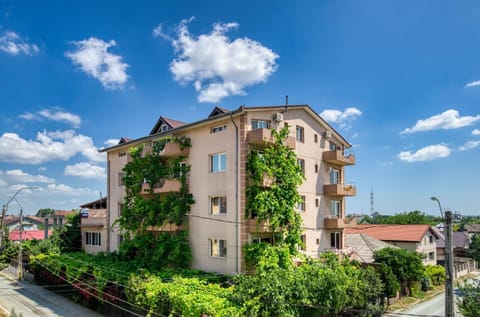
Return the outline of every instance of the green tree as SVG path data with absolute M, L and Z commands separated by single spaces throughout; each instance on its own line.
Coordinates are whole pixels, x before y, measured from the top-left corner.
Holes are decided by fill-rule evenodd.
M 247 199 L 246 212 L 246 217 L 256 218 L 258 224 L 263 221 L 267 222 L 273 235 L 272 243 L 274 247 L 270 252 L 278 249 L 280 259 L 285 254 L 284 245 L 289 249 L 290 258 L 297 253 L 297 249 L 301 243 L 301 218 L 295 207 L 301 198 L 297 190 L 298 186 L 303 183 L 304 177 L 295 154 L 285 143 L 289 132 L 288 128 L 283 128 L 278 132 L 272 129 L 272 135 L 275 143 L 267 145 L 264 149 L 259 150 L 255 149 L 251 150 L 248 157 L 247 166 L 249 185 L 246 190 Z M 252 249 L 247 244 L 245 251 L 247 260 L 255 257 L 249 253 Z M 254 264 L 258 263 L 259 259 L 253 259 Z M 269 186 L 264 186 L 267 179 Z M 257 251 L 257 256 L 263 253 Z
M 400 213 L 393 215 L 376 215 L 375 217 L 365 216 L 361 223 L 376 224 L 425 224 L 434 225 L 438 223 L 443 221 L 440 217 L 428 215 L 420 211 L 417 210 L 413 211 Z
M 81 250 L 81 242 L 80 219 L 80 213 L 77 213 L 66 215 L 64 224 L 60 227 L 55 229 L 51 237 L 51 241 L 59 247 L 62 252 L 69 252 Z
M 411 292 L 411 283 L 420 281 L 424 275 L 425 268 L 422 261 L 422 256 L 418 253 L 398 248 L 385 248 L 374 252 L 374 256 L 375 262 L 381 265 L 384 264 L 391 268 L 392 271 L 401 285 L 402 294 L 409 296 Z
M 36 216 L 42 218 L 47 217 L 54 214 L 55 210 L 50 208 L 42 208 L 37 211 Z
M 468 256 L 476 260 L 477 262 L 480 261 L 480 235 L 476 233 L 472 237 L 471 243 L 470 243 L 468 252 Z
M 463 316 L 468 317 L 476 317 L 480 316 L 480 281 L 476 280 L 470 280 L 466 282 L 466 283 L 459 287 L 460 292 L 463 293 L 463 298 L 456 299 L 459 309 Z

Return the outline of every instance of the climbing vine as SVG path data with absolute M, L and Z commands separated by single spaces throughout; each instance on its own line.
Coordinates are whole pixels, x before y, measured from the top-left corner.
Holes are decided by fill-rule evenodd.
M 186 157 L 184 154 L 173 158 L 166 158 L 161 154 L 168 142 L 176 142 L 181 150 L 191 146 L 190 139 L 185 137 L 166 137 L 154 142 L 148 147 L 143 145 L 129 149 L 131 160 L 123 169 L 124 173 L 124 181 L 126 188 L 126 194 L 121 214 L 116 223 L 125 231 L 127 240 L 132 238 L 139 241 L 145 240 L 142 236 L 150 241 L 144 245 L 155 250 L 162 247 L 154 242 L 167 241 L 179 244 L 179 247 L 171 247 L 177 258 L 173 259 L 170 255 L 166 255 L 164 248 L 160 254 L 170 259 L 169 264 L 176 263 L 183 267 L 187 267 L 192 255 L 188 246 L 188 235 L 177 233 L 174 239 L 169 232 L 162 232 L 152 239 L 148 228 L 153 226 L 160 227 L 168 224 L 177 226 L 177 231 L 184 230 L 188 214 L 194 201 L 193 195 L 189 191 L 187 180 L 187 175 L 190 170 L 190 166 L 183 163 Z M 160 187 L 170 180 L 179 181 L 181 185 L 179 190 L 160 194 L 154 194 L 154 189 Z M 137 243 L 130 243 L 134 246 L 138 247 Z M 141 253 L 142 249 L 137 251 Z
M 304 177 L 295 154 L 285 143 L 289 131 L 286 127 L 278 131 L 272 129 L 273 143 L 261 149 L 252 149 L 249 154 L 247 164 L 247 170 L 249 181 L 246 191 L 247 200 L 246 211 L 246 216 L 250 218 L 256 218 L 257 224 L 266 221 L 273 236 L 272 247 L 265 244 L 256 245 L 247 244 L 245 248 L 245 257 L 248 262 L 258 264 L 262 257 L 266 255 L 275 259 L 285 259 L 285 255 L 289 252 L 289 260 L 297 253 L 297 247 L 302 244 L 301 239 L 301 218 L 295 207 L 301 198 L 297 190 L 298 186 L 302 184 Z M 281 267 L 292 261 L 278 261 Z M 271 256 L 277 250 L 277 256 Z

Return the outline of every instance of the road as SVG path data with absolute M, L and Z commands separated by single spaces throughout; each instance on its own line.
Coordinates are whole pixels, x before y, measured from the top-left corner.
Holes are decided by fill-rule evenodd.
M 13 308 L 17 314 L 21 314 L 25 317 L 44 317 L 77 316 L 81 317 L 85 316 L 89 316 L 93 317 L 102 316 L 63 297 L 55 294 L 41 287 L 26 281 L 22 283 L 0 276 L 0 306 L 10 313 Z

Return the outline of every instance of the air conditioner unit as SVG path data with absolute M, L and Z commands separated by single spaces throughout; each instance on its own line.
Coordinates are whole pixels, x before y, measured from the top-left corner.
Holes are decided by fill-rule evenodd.
M 275 113 L 273 116 L 273 120 L 277 122 L 283 121 L 283 114 L 281 113 Z
M 327 138 L 327 139 L 332 137 L 332 135 L 331 131 L 325 131 L 323 134 L 324 137 Z

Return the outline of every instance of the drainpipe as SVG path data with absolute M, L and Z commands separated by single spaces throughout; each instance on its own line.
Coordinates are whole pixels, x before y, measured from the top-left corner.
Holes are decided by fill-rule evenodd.
M 231 113 L 230 116 L 232 122 L 235 127 L 235 185 L 235 209 L 236 207 L 235 216 L 235 227 L 236 243 L 235 254 L 236 252 L 235 269 L 238 274 L 239 272 L 239 242 L 239 199 L 238 195 L 239 187 L 239 148 L 238 150 L 239 144 L 239 130 L 237 125 L 233 119 L 233 113 Z

